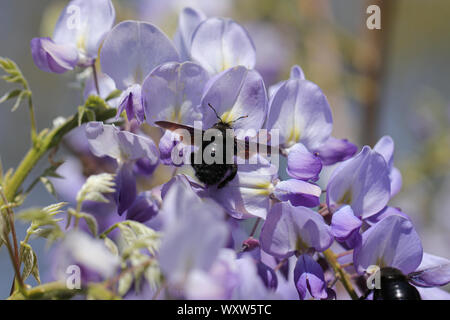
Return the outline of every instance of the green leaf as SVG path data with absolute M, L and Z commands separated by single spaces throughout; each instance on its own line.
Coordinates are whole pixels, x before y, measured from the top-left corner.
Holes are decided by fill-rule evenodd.
M 86 213 L 79 213 L 80 217 L 84 219 L 86 222 L 90 231 L 94 237 L 97 237 L 98 230 L 98 226 L 97 221 L 93 215 Z
M 16 89 L 9 92 L 7 93 L 0 98 L 0 104 L 5 102 L 6 101 L 14 98 L 20 95 L 22 91 L 23 90 L 17 89 Z
M 161 283 L 163 278 L 161 271 L 157 262 L 155 261 L 149 265 L 145 270 L 144 272 L 144 276 L 148 283 L 151 288 L 155 290 Z
M 117 256 L 119 255 L 119 250 L 117 246 L 110 238 L 106 237 L 105 236 L 104 241 L 105 245 L 109 250 L 111 253 Z
M 46 177 L 40 177 L 40 180 L 48 192 L 56 198 L 57 197 L 56 190 L 54 186 L 50 180 Z
M 78 109 L 78 126 L 81 126 L 84 114 L 86 110 L 85 106 L 79 106 Z
M 31 222 L 31 230 L 35 230 L 31 232 L 34 236 L 47 238 L 47 244 L 49 245 L 64 235 L 58 223 L 63 219 L 55 218 L 55 216 L 63 211 L 60 209 L 68 203 L 62 202 L 48 206 L 44 208 L 32 208 L 24 210 L 17 214 L 17 217 L 22 220 L 27 222 Z
M 11 110 L 13 112 L 17 110 L 20 105 L 23 99 L 29 95 L 29 92 L 27 91 L 21 91 L 21 93 L 19 94 L 13 107 Z
M 92 95 L 90 96 L 89 96 L 85 103 L 85 107 L 87 108 L 100 109 L 106 109 L 110 108 L 108 106 L 102 98 L 97 96 Z
M 144 248 L 146 248 L 151 255 L 155 254 L 159 248 L 160 242 L 160 234 L 152 229 L 138 222 L 134 221 L 127 220 L 122 222 L 117 223 L 117 227 L 120 229 L 122 238 L 125 243 L 125 247 L 122 254 L 123 258 L 127 259 L 135 255 L 135 253 Z
M 115 191 L 114 187 L 115 185 L 114 179 L 114 175 L 106 173 L 104 173 L 97 175 L 91 175 L 87 180 L 78 193 L 76 199 L 79 206 L 83 201 L 88 200 L 99 202 L 109 202 L 109 200 L 104 197 L 102 193 L 111 193 Z
M 43 173 L 35 179 L 34 180 L 26 190 L 25 195 L 28 195 L 38 182 L 39 182 L 43 183 L 45 188 L 46 188 L 49 193 L 56 197 L 56 194 L 55 189 L 53 185 L 47 177 L 59 178 L 63 178 L 55 171 L 65 162 L 61 161 L 60 161 L 53 164 L 49 167 L 45 169 Z
M 22 274 L 23 280 L 25 280 L 31 275 L 33 275 L 37 282 L 40 283 L 40 279 L 37 260 L 37 257 L 35 253 L 30 245 L 22 241 L 21 243 L 20 254 L 21 261 L 24 263 L 24 266 Z
M 6 81 L 12 83 L 17 83 L 21 84 L 25 88 L 23 89 L 28 89 L 28 84 L 21 71 L 17 65 L 16 63 L 9 59 L 0 57 L 0 68 L 3 69 L 6 74 L 2 78 Z
M 6 242 L 5 234 L 6 235 L 8 235 L 10 230 L 9 228 L 9 224 L 6 221 L 3 214 L 0 214 L 0 248 L 4 242 Z
M 119 280 L 118 285 L 118 291 L 119 295 L 124 296 L 130 289 L 134 279 L 133 280 L 133 275 L 129 272 L 127 272 L 123 274 Z

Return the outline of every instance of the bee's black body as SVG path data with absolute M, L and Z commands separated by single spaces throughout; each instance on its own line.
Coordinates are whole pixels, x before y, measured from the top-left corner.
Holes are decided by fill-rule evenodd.
M 237 170 L 237 165 L 234 163 L 227 163 L 226 154 L 227 154 L 225 138 L 226 140 L 227 129 L 232 129 L 231 124 L 220 121 L 211 128 L 219 130 L 222 134 L 217 140 L 207 141 L 202 141 L 202 148 L 195 153 L 191 153 L 191 164 L 195 172 L 196 177 L 207 186 L 218 185 L 218 189 L 223 187 L 236 176 Z M 221 144 L 223 152 L 223 158 L 221 163 L 216 163 L 208 164 L 204 162 L 203 157 L 201 163 L 195 163 L 195 159 L 200 151 L 203 156 L 204 149 L 209 145 L 213 154 L 216 150 L 212 144 Z M 233 142 L 234 155 L 236 151 L 236 146 Z
M 206 132 L 202 131 L 202 145 L 196 152 L 191 154 L 191 164 L 195 172 L 196 177 L 207 186 L 212 186 L 217 185 L 218 189 L 222 188 L 236 176 L 238 170 L 238 166 L 234 161 L 234 156 L 240 156 L 246 159 L 250 157 L 254 149 L 258 154 L 261 146 L 269 155 L 273 151 L 267 148 L 266 144 L 253 143 L 246 140 L 237 140 L 233 133 L 231 124 L 247 116 L 242 116 L 230 122 L 224 122 L 219 116 L 214 108 L 209 103 L 208 105 L 214 112 L 219 121 L 210 129 L 217 129 L 221 134 L 217 138 L 218 142 L 213 139 L 209 141 L 204 141 L 203 136 Z M 157 121 L 154 123 L 162 128 L 174 131 L 178 129 L 186 130 L 190 133 L 191 141 L 185 141 L 185 143 L 195 144 L 196 129 L 186 125 L 165 121 Z M 206 148 L 211 151 L 212 156 L 216 161 L 215 150 L 219 150 L 213 146 L 218 145 L 222 149 L 223 157 L 219 163 L 206 163 L 203 156 Z M 227 141 L 234 141 L 231 145 L 233 152 L 227 151 Z M 233 159 L 227 159 L 227 156 L 233 157 Z M 233 135 L 227 137 L 227 133 Z M 281 150 L 277 149 L 278 153 Z M 250 145 L 254 146 L 253 149 Z M 213 138 L 217 137 L 213 135 Z
M 416 288 L 408 282 L 408 278 L 399 270 L 395 268 L 389 267 L 381 268 L 381 289 L 374 289 L 373 300 L 421 300 L 420 294 Z

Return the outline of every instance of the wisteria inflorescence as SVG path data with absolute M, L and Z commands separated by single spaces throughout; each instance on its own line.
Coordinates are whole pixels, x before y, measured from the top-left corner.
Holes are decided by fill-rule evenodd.
M 164 299 L 375 299 L 386 297 L 379 287 L 371 287 L 368 280 L 392 269 L 400 273 L 411 293 L 422 298 L 448 294 L 437 288 L 450 282 L 450 261 L 423 252 L 421 241 L 409 216 L 388 203 L 401 190 L 402 177 L 393 160 L 394 141 L 386 135 L 373 146 L 358 147 L 347 140 L 332 136 L 333 122 L 331 108 L 321 87 L 309 80 L 298 65 L 292 66 L 289 78 L 267 88 L 255 65 L 257 54 L 251 36 L 241 25 L 229 18 L 208 17 L 198 10 L 186 8 L 181 11 L 175 36 L 171 39 L 152 23 L 129 20 L 115 24 L 115 10 L 110 0 L 72 0 L 61 13 L 52 38 L 31 39 L 31 51 L 36 66 L 43 71 L 60 74 L 71 71 L 79 73 L 85 101 L 73 118 L 56 120 L 53 128 L 38 133 L 33 122 L 33 148 L 17 170 L 1 176 L 2 210 L 0 244 L 8 247 L 17 274 L 10 297 L 68 298 L 78 295 L 89 298 Z M 38 180 L 65 202 L 40 209 L 29 209 L 18 213 L 17 217 L 31 224 L 24 241 L 15 243 L 13 210 L 21 204 L 28 193 L 20 187 L 36 162 L 63 139 L 71 152 L 64 162 L 54 162 Z M 30 274 L 40 281 L 36 255 L 28 241 L 33 237 L 47 237 L 51 247 L 52 271 L 47 283 L 32 288 L 24 282 Z M 28 97 L 32 114 L 31 91 L 16 65 L 10 60 L 2 59 L 2 69 L 10 75 L 4 79 L 24 85 L 24 89 L 12 92 L 1 100 Z M 212 156 L 213 163 L 188 163 L 198 154 Z M 180 132 L 183 128 L 185 133 L 200 134 L 200 143 Z M 331 176 L 322 176 L 323 168 L 334 166 Z M 217 129 L 206 139 L 210 128 Z M 221 163 L 225 156 L 231 163 Z M 271 152 L 261 152 L 263 146 Z

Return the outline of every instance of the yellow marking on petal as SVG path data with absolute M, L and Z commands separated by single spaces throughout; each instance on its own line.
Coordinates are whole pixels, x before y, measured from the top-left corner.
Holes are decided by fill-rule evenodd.
M 177 110 L 173 110 L 170 115 L 170 117 L 169 121 L 177 123 L 181 123 L 182 118 L 181 113 L 178 109 L 178 112 Z
M 350 189 L 348 190 L 347 190 L 340 200 L 339 199 L 338 203 L 343 204 L 351 204 L 352 200 L 352 193 Z
M 80 51 L 85 52 L 86 52 L 86 38 L 84 33 L 79 33 L 78 37 L 77 38 L 76 46 Z
M 294 126 L 291 130 L 288 137 L 287 142 L 288 140 L 288 144 L 294 144 L 300 140 L 300 132 L 299 128 Z
M 302 253 L 306 252 L 309 248 L 309 245 L 306 244 L 300 236 L 298 236 L 297 239 L 295 249 L 301 253 Z
M 378 257 L 380 258 L 377 258 L 376 263 L 376 265 L 380 268 L 386 267 L 387 265 L 383 258 L 382 257 Z

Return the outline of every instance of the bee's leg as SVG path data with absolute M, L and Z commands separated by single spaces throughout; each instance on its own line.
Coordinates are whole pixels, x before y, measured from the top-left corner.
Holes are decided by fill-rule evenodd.
M 230 166 L 231 170 L 229 175 L 218 185 L 218 189 L 223 188 L 226 184 L 234 179 L 237 173 L 238 169 L 238 168 L 237 164 L 233 164 L 231 165 Z

